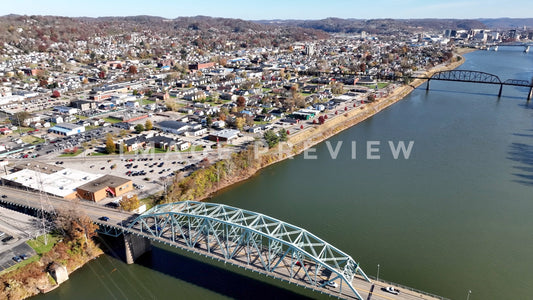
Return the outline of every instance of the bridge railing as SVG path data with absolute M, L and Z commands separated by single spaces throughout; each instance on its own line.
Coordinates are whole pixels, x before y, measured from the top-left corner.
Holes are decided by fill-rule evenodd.
M 373 281 L 376 284 L 382 283 L 383 284 L 397 287 L 417 293 L 431 297 L 442 300 L 451 300 L 448 298 L 426 292 L 419 290 L 406 286 L 393 282 L 384 280 L 380 278 L 378 280 L 375 276 L 368 275 Z

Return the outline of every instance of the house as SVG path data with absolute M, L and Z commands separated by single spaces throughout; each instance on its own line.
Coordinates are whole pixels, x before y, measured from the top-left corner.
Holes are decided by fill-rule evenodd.
M 51 117 L 50 116 L 49 121 L 54 123 L 59 124 L 64 122 L 64 118 L 62 116 L 58 115 L 55 115 Z
M 218 120 L 220 121 L 216 121 L 212 123 L 212 127 L 214 128 L 218 128 L 221 129 L 225 127 L 226 126 L 226 122 L 222 120 Z
M 165 150 L 170 151 L 175 151 L 177 143 L 175 139 L 169 137 L 161 136 L 153 136 L 155 137 L 148 138 L 147 141 L 148 142 L 154 145 L 154 147 Z
M 119 122 L 114 124 L 111 126 L 126 130 L 134 130 L 134 126 L 126 122 Z
M 55 106 L 53 110 L 59 113 L 64 114 L 73 115 L 78 113 L 78 109 L 77 108 L 62 106 Z
M 126 140 L 121 141 L 116 143 L 116 147 L 119 149 L 123 149 L 123 151 L 127 152 L 136 151 L 141 149 L 145 149 L 147 144 L 147 139 L 143 136 L 142 135 L 137 137 Z

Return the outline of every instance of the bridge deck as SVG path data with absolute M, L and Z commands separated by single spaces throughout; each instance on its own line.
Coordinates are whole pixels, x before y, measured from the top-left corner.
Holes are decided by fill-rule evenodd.
M 226 260 L 221 252 L 211 248 L 208 253 L 208 246 L 205 240 L 198 243 L 195 248 L 190 248 L 185 243 L 178 240 L 174 242 L 170 241 L 168 236 L 157 237 L 134 230 L 130 229 L 124 229 L 132 233 L 144 237 L 157 242 L 178 248 L 185 251 L 195 253 L 221 262 L 228 263 L 241 268 L 254 272 L 260 273 L 268 277 L 272 277 L 277 279 L 325 294 L 345 299 L 358 299 L 351 289 L 346 286 L 341 286 L 341 281 L 337 280 L 337 288 L 327 286 L 323 287 L 312 285 L 306 278 L 305 271 L 312 276 L 315 276 L 315 264 L 304 261 L 302 265 L 291 268 L 292 263 L 290 258 L 285 257 L 278 267 L 272 272 L 268 272 L 263 268 L 258 255 L 254 257 L 249 257 L 243 247 L 231 260 Z M 379 281 L 371 283 L 367 282 L 363 278 L 356 276 L 352 283 L 363 298 L 368 300 L 373 299 L 383 299 L 392 300 L 396 299 L 415 300 L 424 299 L 429 300 L 446 299 L 441 297 L 408 289 L 391 284 Z M 400 290 L 400 295 L 394 295 L 381 290 L 381 287 L 392 286 Z M 320 280 L 329 280 L 331 274 L 319 272 L 316 275 Z M 216 247 L 216 243 L 212 242 L 209 247 Z
M 316 286 L 309 281 L 309 277 L 314 277 L 320 280 L 329 280 L 333 278 L 331 272 L 317 271 L 315 263 L 303 260 L 303 264 L 295 265 L 290 257 L 284 257 L 276 268 L 271 272 L 266 271 L 260 260 L 265 258 L 266 250 L 259 254 L 247 253 L 243 247 L 237 251 L 232 260 L 226 260 L 221 249 L 216 249 L 217 245 L 214 241 L 208 243 L 205 239 L 198 242 L 195 248 L 188 247 L 184 240 L 177 238 L 172 241 L 170 232 L 165 232 L 160 238 L 133 228 L 127 228 L 127 220 L 132 218 L 133 214 L 106 208 L 90 203 L 80 202 L 76 204 L 76 208 L 88 214 L 96 223 L 103 224 L 116 229 L 138 235 L 160 243 L 166 244 L 186 251 L 194 253 L 271 277 L 322 293 L 336 297 L 348 299 L 358 299 L 347 285 L 341 286 L 341 280 L 337 279 L 338 288 L 327 286 Z M 413 291 L 399 286 L 394 286 L 401 291 L 399 295 L 393 295 L 381 290 L 381 287 L 392 285 L 381 282 L 369 283 L 356 275 L 352 283 L 363 299 L 444 299 L 440 297 Z M 7 199 L 0 198 L 0 203 L 26 208 L 41 209 L 41 204 L 38 196 L 34 193 L 3 187 L 3 193 L 8 195 Z M 55 209 L 65 208 L 70 201 L 54 197 L 49 197 L 44 210 L 49 210 L 51 205 Z M 103 222 L 97 219 L 103 215 L 110 216 L 109 222 Z

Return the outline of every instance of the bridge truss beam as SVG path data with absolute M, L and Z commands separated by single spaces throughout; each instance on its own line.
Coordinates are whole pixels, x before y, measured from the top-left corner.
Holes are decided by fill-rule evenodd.
M 345 287 L 352 291 L 358 299 L 363 299 L 351 283 L 357 274 L 362 280 L 371 281 L 356 262 L 351 257 L 306 230 L 265 215 L 221 204 L 186 201 L 177 203 L 156 206 L 142 214 L 130 224 L 128 231 L 137 231 L 154 238 L 167 240 L 191 248 L 206 251 L 215 256 L 249 265 L 253 265 L 278 276 L 296 277 L 314 286 L 322 287 L 331 282 L 339 282 L 339 293 Z

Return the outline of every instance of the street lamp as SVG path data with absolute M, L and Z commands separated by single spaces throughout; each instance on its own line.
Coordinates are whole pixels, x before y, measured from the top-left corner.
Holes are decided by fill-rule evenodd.
M 377 270 L 376 281 L 379 281 L 379 270 L 380 266 L 381 265 L 377 264 Z
M 467 296 L 467 300 L 469 300 L 469 297 L 472 291 L 470 290 L 469 289 Z

